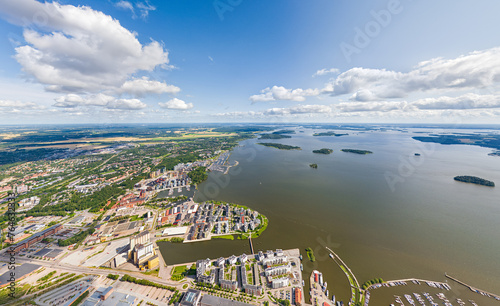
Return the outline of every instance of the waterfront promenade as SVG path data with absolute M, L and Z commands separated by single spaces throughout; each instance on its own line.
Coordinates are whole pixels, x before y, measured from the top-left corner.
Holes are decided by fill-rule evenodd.
M 349 281 L 351 289 L 351 302 L 355 303 L 361 300 L 361 296 L 362 291 L 360 287 L 359 283 L 354 274 L 350 269 L 342 260 L 338 255 L 333 252 L 330 248 L 326 247 L 326 249 L 330 252 L 330 256 L 337 264 L 343 271 L 347 277 Z

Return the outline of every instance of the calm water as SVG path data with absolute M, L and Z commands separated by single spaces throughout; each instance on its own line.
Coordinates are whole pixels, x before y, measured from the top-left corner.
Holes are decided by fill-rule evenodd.
M 350 299 L 350 293 L 346 277 L 327 255 L 324 246 L 329 246 L 349 265 L 361 283 L 375 277 L 381 277 L 386 280 L 414 277 L 445 282 L 444 272 L 482 289 L 500 294 L 500 262 L 498 255 L 500 248 L 500 157 L 487 156 L 491 149 L 469 146 L 445 146 L 437 144 L 426 144 L 412 140 L 413 132 L 349 132 L 350 136 L 334 137 L 311 137 L 314 131 L 308 129 L 303 133 L 292 134 L 292 139 L 267 141 L 300 146 L 302 151 L 285 151 L 256 145 L 256 139 L 244 141 L 232 153 L 229 160 L 240 162 L 228 174 L 210 173 L 208 180 L 199 186 L 196 196 L 197 201 L 212 199 L 246 205 L 266 215 L 270 221 L 269 227 L 254 243 L 255 250 L 300 248 L 304 256 L 306 247 L 313 247 L 318 262 L 312 263 L 304 260 L 304 275 L 308 277 L 313 269 L 322 270 L 331 293 L 346 302 Z M 184 244 L 162 244 L 160 248 L 168 263 L 173 264 L 249 252 L 248 241 L 214 241 Z M 393 295 L 413 292 L 411 287 L 396 289 L 373 290 L 370 305 L 388 305 L 394 301 Z M 480 305 L 500 305 L 492 299 L 485 299 L 455 285 L 454 291 L 447 294 L 449 298 L 459 297 L 464 300 L 472 298 Z M 495 181 L 498 187 L 492 188 L 456 182 L 452 178 L 457 175 L 474 175 Z M 375 152 L 369 156 L 340 152 L 342 148 L 366 149 Z M 312 149 L 332 148 L 335 152 L 330 155 L 312 154 Z M 417 287 L 414 292 L 430 291 L 427 286 Z M 318 169 L 309 168 L 309 163 L 318 163 Z M 415 152 L 421 153 L 420 157 L 413 156 Z

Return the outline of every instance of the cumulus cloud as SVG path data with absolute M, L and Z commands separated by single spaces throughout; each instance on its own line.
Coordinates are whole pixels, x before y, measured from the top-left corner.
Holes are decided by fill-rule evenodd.
M 169 63 L 168 54 L 161 44 L 153 40 L 144 45 L 140 43 L 135 34 L 121 26 L 119 22 L 108 15 L 85 6 L 62 5 L 55 2 L 47 2 L 43 3 L 33 0 L 3 0 L 0 9 L 0 15 L 13 24 L 24 26 L 23 36 L 27 44 L 15 48 L 15 58 L 22 67 L 24 72 L 46 86 L 48 90 L 58 92 L 69 92 L 73 93 L 84 92 L 96 93 L 107 90 L 111 91 L 120 89 L 132 74 L 142 71 L 151 71 L 156 67 L 164 66 Z
M 161 102 L 159 103 L 160 107 L 167 109 L 180 110 L 187 110 L 192 108 L 195 106 L 191 103 L 186 103 L 185 101 L 175 98 L 165 102 Z
M 420 109 L 464 109 L 500 108 L 500 95 L 480 95 L 471 93 L 456 97 L 449 97 L 445 96 L 436 98 L 432 98 L 420 99 L 411 104 Z
M 305 101 L 307 96 L 316 96 L 320 94 L 320 91 L 317 89 L 303 89 L 299 88 L 297 89 L 288 89 L 284 87 L 280 86 L 273 86 L 272 88 L 268 87 L 261 91 L 261 94 L 257 95 L 252 95 L 249 99 L 253 102 L 266 102 L 280 100 L 285 100 L 296 101 L 300 102 Z
M 332 68 L 330 69 L 323 69 L 316 71 L 316 72 L 312 77 L 328 75 L 329 74 L 337 74 L 341 71 L 340 70 L 336 68 Z
M 335 110 L 341 112 L 388 112 L 397 110 L 404 112 L 412 112 L 426 110 L 436 110 L 465 111 L 477 109 L 493 109 L 500 108 L 500 95 L 495 94 L 487 95 L 480 95 L 470 93 L 455 97 L 444 96 L 440 97 L 419 99 L 411 102 L 403 101 L 382 101 L 360 102 L 345 102 L 334 105 Z
M 359 102 L 399 98 L 403 98 L 414 92 L 420 92 L 467 89 L 474 89 L 483 88 L 494 85 L 500 81 L 500 48 L 494 48 L 486 50 L 473 52 L 453 59 L 436 58 L 419 63 L 414 69 L 408 72 L 400 72 L 381 69 L 353 68 L 341 74 L 326 84 L 322 92 L 335 96 L 347 94 L 353 94 L 350 99 Z
M 175 94 L 179 92 L 180 88 L 173 85 L 169 85 L 164 82 L 154 81 L 155 80 L 150 80 L 146 77 L 142 77 L 144 78 L 127 81 L 120 87 L 120 92 L 128 93 L 137 96 L 141 96 L 147 94 L 160 94 L 164 93 Z
M 25 110 L 29 110 L 44 109 L 45 107 L 37 104 L 33 102 L 25 102 L 9 100 L 0 100 L 0 108 L 5 109 L 7 108 L 12 109 L 21 110 L 19 109 Z
M 74 94 L 69 94 L 55 99 L 56 103 L 52 105 L 59 108 L 71 109 L 77 107 L 88 106 L 92 106 L 103 107 L 109 109 L 136 110 L 145 108 L 147 105 L 138 99 L 118 99 L 112 96 L 107 95 L 103 94 L 91 95 L 84 97 Z
M 238 111 L 221 113 L 217 113 L 216 116 L 227 116 L 231 117 L 240 116 L 248 116 L 252 117 L 257 116 L 285 116 L 292 115 L 323 114 L 330 113 L 332 109 L 326 105 L 297 105 L 297 106 L 286 108 L 272 108 L 262 111 Z
M 354 112 L 387 112 L 397 110 L 404 110 L 409 108 L 407 102 L 403 101 L 404 102 L 392 101 L 386 101 L 382 102 L 370 102 L 366 103 L 360 102 L 352 102 L 340 103 L 334 106 L 337 112 L 347 112 L 345 113 Z
M 147 105 L 138 99 L 116 99 L 110 102 L 105 106 L 109 109 L 113 109 L 132 110 L 144 109 Z

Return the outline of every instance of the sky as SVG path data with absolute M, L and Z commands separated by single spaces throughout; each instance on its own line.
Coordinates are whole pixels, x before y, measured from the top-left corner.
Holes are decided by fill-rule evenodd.
M 0 124 L 100 123 L 258 122 L 281 123 L 290 122 L 363 123 L 500 123 L 500 17 L 500 2 L 491 0 L 478 1 L 376 0 L 137 0 L 72 1 L 0 0 Z

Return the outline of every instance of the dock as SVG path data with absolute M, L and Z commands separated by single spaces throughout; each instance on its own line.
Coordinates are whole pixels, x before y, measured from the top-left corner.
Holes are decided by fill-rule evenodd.
M 445 276 L 450 279 L 468 288 L 472 291 L 479 294 L 489 297 L 493 298 L 498 301 L 500 301 L 500 296 L 474 287 L 467 284 L 445 273 Z
M 321 284 L 315 280 L 315 273 L 317 273 L 321 274 L 321 272 L 315 270 L 311 273 L 310 280 L 310 291 L 311 301 L 310 301 L 312 305 L 327 305 L 329 306 L 333 304 L 333 303 L 325 293 L 322 289 Z

